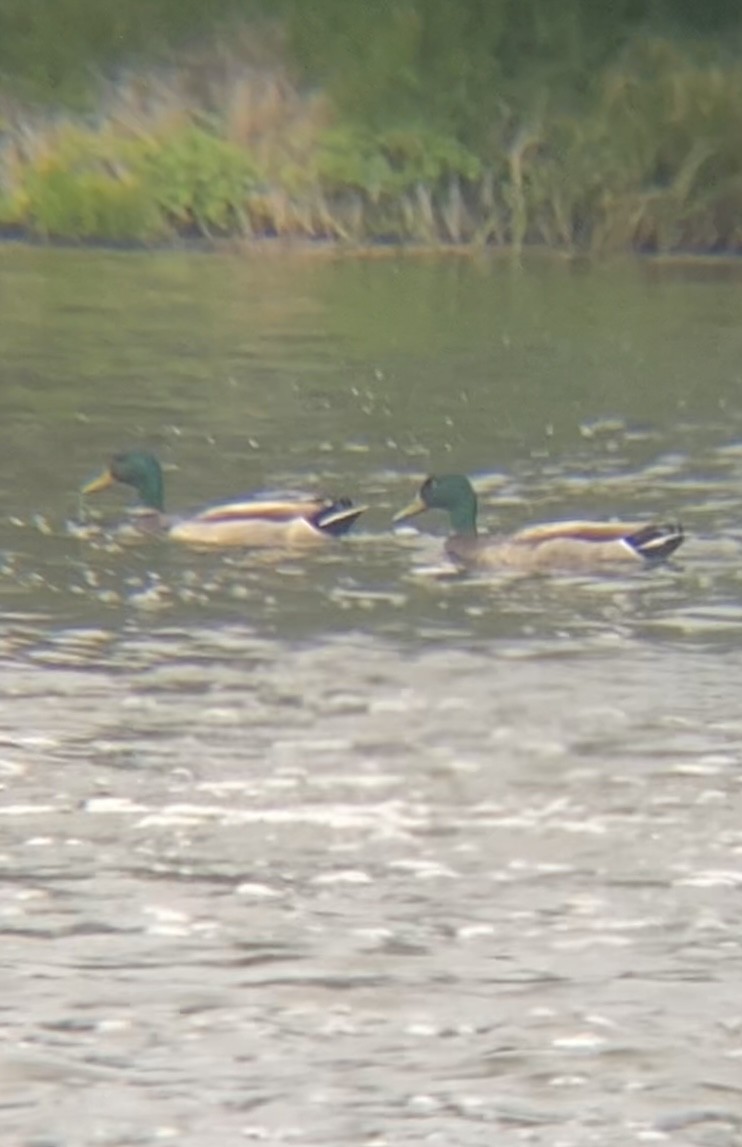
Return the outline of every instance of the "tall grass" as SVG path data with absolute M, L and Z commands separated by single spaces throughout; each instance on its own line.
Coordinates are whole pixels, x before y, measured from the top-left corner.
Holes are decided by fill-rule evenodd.
M 119 48 L 111 41 L 110 7 L 84 30 L 92 0 L 22 0 L 46 11 L 50 32 L 61 10 L 71 22 L 71 43 L 54 48 L 60 91 L 88 76 L 85 98 L 70 110 L 48 109 L 33 88 L 34 67 L 44 55 L 41 46 L 8 62 L 8 39 L 0 35 L 0 66 L 5 62 L 5 95 L 0 114 L 0 225 L 49 237 L 154 241 L 180 235 L 273 235 L 363 243 L 376 240 L 523 247 L 536 243 L 570 251 L 739 251 L 742 245 L 742 63 L 731 49 L 738 34 L 735 6 L 722 0 L 694 6 L 689 0 L 617 0 L 610 6 L 579 0 L 373 0 L 218 0 L 212 11 L 224 17 L 247 11 L 249 17 L 206 36 L 203 5 L 194 0 L 121 0 Z M 21 0 L 4 0 L 4 15 L 23 27 Z M 79 62 L 92 41 L 97 79 Z M 120 65 L 121 44 L 136 64 Z

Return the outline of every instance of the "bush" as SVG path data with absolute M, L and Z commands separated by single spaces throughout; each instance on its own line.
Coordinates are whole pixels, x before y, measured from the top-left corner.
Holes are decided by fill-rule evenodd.
M 223 233 L 236 229 L 245 230 L 245 203 L 250 191 L 257 187 L 257 172 L 246 151 L 191 124 L 172 137 L 165 138 L 146 160 L 143 170 L 147 187 L 159 209 L 180 230 L 195 230 L 207 236 L 214 230 Z
M 460 180 L 473 184 L 482 174 L 482 164 L 476 155 L 453 138 L 420 125 L 400 127 L 376 133 L 357 127 L 346 126 L 329 131 L 319 140 L 316 157 L 316 177 L 324 195 L 330 199 L 330 214 L 339 212 L 344 221 L 337 232 L 347 238 L 376 237 L 413 239 L 428 242 L 445 237 L 461 239 L 460 229 L 445 209 L 457 196 Z
M 222 232 L 232 231 L 242 218 L 246 196 L 256 177 L 246 152 L 191 125 L 164 139 L 137 139 L 113 132 L 95 132 L 69 128 L 62 131 L 24 172 L 20 197 L 21 213 L 33 231 L 44 236 L 80 239 L 148 241 L 174 231 L 209 234 L 212 228 Z
M 147 241 L 162 235 L 166 229 L 160 212 L 131 161 L 137 154 L 128 141 L 96 133 L 71 130 L 62 132 L 51 147 L 30 164 L 24 174 L 17 200 L 19 213 L 33 232 L 46 237 L 117 241 Z

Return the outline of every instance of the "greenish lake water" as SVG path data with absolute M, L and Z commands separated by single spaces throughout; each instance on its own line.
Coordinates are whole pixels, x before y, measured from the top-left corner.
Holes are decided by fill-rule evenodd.
M 418 1144 L 737 1144 L 742 1124 L 739 901 L 742 842 L 742 649 L 742 272 L 734 265 L 620 263 L 593 269 L 537 259 L 519 270 L 497 260 L 109 253 L 0 247 L 0 897 L 4 984 L 0 1084 L 7 1141 L 23 1145 L 296 1143 L 313 1147 Z M 164 542 L 120 546 L 108 533 L 80 529 L 78 487 L 118 449 L 152 448 L 165 464 L 168 507 L 177 511 L 248 489 L 298 487 L 351 496 L 370 505 L 352 536 L 310 553 L 195 553 Z M 480 491 L 482 525 L 493 530 L 566 516 L 682 519 L 688 540 L 669 566 L 617 577 L 437 578 L 446 523 L 433 513 L 395 534 L 390 521 L 429 471 L 467 471 Z M 120 488 L 90 499 L 82 512 L 115 524 L 130 499 Z

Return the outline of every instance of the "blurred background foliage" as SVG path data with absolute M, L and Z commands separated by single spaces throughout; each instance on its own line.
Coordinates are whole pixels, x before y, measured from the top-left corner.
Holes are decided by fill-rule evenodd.
M 742 11 L 734 0 L 615 0 L 609 5 L 585 0 L 279 0 L 121 0 L 0 0 L 0 225 L 52 237 L 149 241 L 175 235 L 294 235 L 315 238 L 547 245 L 570 249 L 738 250 L 742 212 L 742 36 Z

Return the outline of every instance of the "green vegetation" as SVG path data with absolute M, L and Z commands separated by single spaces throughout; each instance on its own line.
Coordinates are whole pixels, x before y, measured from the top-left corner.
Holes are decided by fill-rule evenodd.
M 17 185 L 13 194 L 0 201 L 0 218 L 47 238 L 144 242 L 178 234 L 228 234 L 241 226 L 243 207 L 255 176 L 248 156 L 241 148 L 187 123 L 162 139 L 128 138 L 113 131 L 98 132 L 67 125 L 47 142 L 48 146 L 31 162 L 17 164 Z
M 122 0 L 114 7 L 92 0 L 2 0 L 0 36 L 0 226 L 44 237 L 149 242 L 177 236 L 278 235 L 360 242 L 378 240 L 523 246 L 536 243 L 570 251 L 739 251 L 742 246 L 742 69 L 735 45 L 742 43 L 742 14 L 731 0 L 616 0 L 609 6 L 586 0 L 323 0 Z
M 141 185 L 147 189 L 165 221 L 180 230 L 196 228 L 204 236 L 215 230 L 223 233 L 244 227 L 244 208 L 256 180 L 255 167 L 246 151 L 195 126 L 189 124 L 151 150 L 140 170 Z
M 155 238 L 159 232 L 157 211 L 153 200 L 127 162 L 131 157 L 115 138 L 67 127 L 59 133 L 51 149 L 20 169 L 20 178 L 14 201 L 16 219 L 25 223 L 29 230 L 45 237 L 61 237 L 73 239 L 144 240 Z
M 120 0 L 115 5 L 101 0 L 2 0 L 0 11 L 0 71 L 6 90 L 33 104 L 62 105 L 77 109 L 94 107 L 96 98 L 95 77 L 112 75 L 123 64 L 138 60 L 163 59 L 171 47 L 209 31 L 215 22 L 246 6 L 238 0 Z

